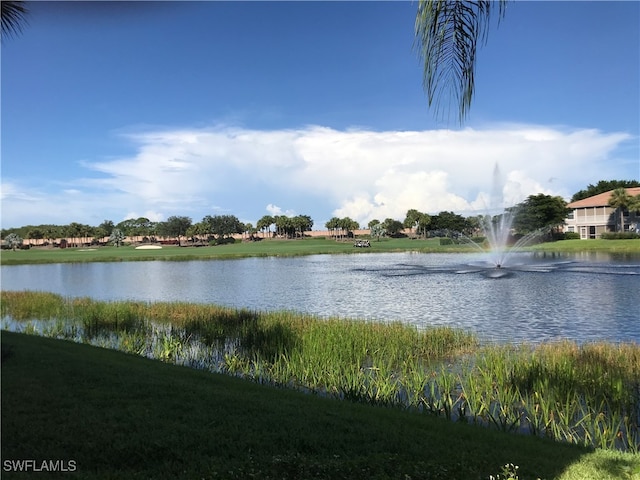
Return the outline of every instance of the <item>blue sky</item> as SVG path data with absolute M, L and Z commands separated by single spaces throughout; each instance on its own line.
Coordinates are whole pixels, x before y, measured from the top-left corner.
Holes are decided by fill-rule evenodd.
M 158 221 L 173 215 L 188 215 L 196 222 L 206 215 L 231 214 L 251 224 L 266 214 L 311 215 L 318 230 L 332 216 L 349 216 L 365 225 L 370 219 L 403 218 L 410 207 L 432 214 L 448 209 L 467 216 L 485 211 L 496 162 L 505 180 L 504 201 L 512 205 L 537 192 L 569 198 L 575 192 L 604 179 L 640 179 L 640 27 L 640 2 L 525 2 L 516 0 L 508 5 L 506 17 L 490 31 L 487 44 L 479 51 L 475 99 L 465 125 L 436 119 L 422 90 L 422 70 L 412 44 L 416 2 L 32 2 L 25 32 L 2 44 L 2 227 L 78 222 L 93 225 L 143 216 Z

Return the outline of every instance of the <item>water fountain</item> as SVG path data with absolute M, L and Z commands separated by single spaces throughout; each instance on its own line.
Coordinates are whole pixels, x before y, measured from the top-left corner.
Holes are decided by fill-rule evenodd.
M 471 269 L 461 269 L 456 273 L 470 273 L 479 272 L 490 278 L 501 278 L 511 275 L 514 270 L 539 271 L 547 271 L 552 267 L 548 265 L 533 265 L 515 261 L 515 255 L 520 248 L 529 244 L 544 233 L 542 229 L 532 232 L 513 241 L 512 226 L 514 218 L 517 213 L 517 207 L 506 208 L 503 196 L 504 183 L 501 177 L 498 165 L 496 164 L 493 174 L 492 188 L 488 213 L 481 218 L 480 227 L 484 235 L 488 248 L 475 242 L 470 238 L 463 236 L 466 241 L 487 254 L 488 258 L 483 261 L 471 263 Z M 504 212 L 493 217 L 489 214 L 500 209 Z

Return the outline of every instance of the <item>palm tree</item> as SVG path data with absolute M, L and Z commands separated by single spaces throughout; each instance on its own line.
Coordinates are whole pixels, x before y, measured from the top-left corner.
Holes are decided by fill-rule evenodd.
M 6 245 L 14 251 L 18 248 L 23 244 L 23 240 L 19 235 L 15 233 L 10 233 L 4 240 L 6 244 Z
M 624 210 L 633 204 L 633 197 L 629 194 L 625 188 L 618 188 L 613 190 L 609 199 L 608 204 L 619 211 L 620 219 L 620 231 L 624 233 Z
M 119 247 L 124 241 L 125 237 L 123 233 L 120 229 L 116 228 L 114 228 L 111 233 L 109 237 L 109 241 L 113 243 L 117 247 Z
M 251 222 L 243 224 L 243 232 L 242 234 L 244 239 L 246 233 L 247 237 L 247 238 L 251 238 L 255 229 L 254 228 L 252 224 Z
M 44 233 L 41 229 L 36 227 L 36 228 L 31 229 L 28 233 L 27 237 L 30 239 L 36 240 L 36 247 L 38 244 L 38 240 L 43 240 L 44 238 Z
M 55 239 L 60 237 L 60 233 L 58 232 L 58 228 L 54 226 L 47 226 L 44 233 L 45 237 L 49 242 L 50 245 L 53 245 Z
M 275 221 L 273 217 L 269 215 L 266 215 L 261 218 L 257 221 L 256 228 L 259 230 L 263 232 L 263 239 L 267 231 L 270 235 L 270 228 L 272 224 L 274 224 Z
M 408 209 L 403 225 L 405 228 L 409 229 L 413 235 L 414 230 L 417 226 L 419 222 L 420 212 L 415 209 Z
M 325 223 L 325 227 L 331 232 L 331 236 L 337 239 L 337 234 L 334 232 L 339 228 L 340 220 L 338 217 L 332 217 L 330 220 Z
M 417 228 L 418 234 L 421 230 L 424 238 L 426 238 L 429 225 L 431 221 L 431 217 L 429 214 L 421 212 L 419 217 L 418 220 Z
M 386 235 L 386 230 L 383 226 L 378 220 L 377 223 L 371 224 L 370 225 L 370 234 L 372 237 L 376 237 L 379 242 L 381 237 Z
M 7 1 L 3 0 L 1 3 L 1 34 L 2 40 L 8 37 L 19 34 L 26 23 L 26 18 L 28 11 L 23 1 Z
M 468 112 L 474 92 L 475 65 L 478 42 L 486 43 L 487 31 L 493 13 L 498 7 L 498 14 L 500 18 L 504 16 L 507 0 L 492 1 L 488 0 L 420 0 L 416 16 L 415 33 L 416 47 L 423 63 L 423 84 L 430 108 L 435 102 L 436 111 L 440 112 L 442 97 L 458 100 L 459 120 L 461 124 Z

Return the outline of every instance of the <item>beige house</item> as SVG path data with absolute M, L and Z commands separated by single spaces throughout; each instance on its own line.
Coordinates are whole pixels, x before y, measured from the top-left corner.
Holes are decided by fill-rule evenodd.
M 592 239 L 599 238 L 604 232 L 614 232 L 620 229 L 620 219 L 619 214 L 615 209 L 607 204 L 612 194 L 613 190 L 574 202 L 568 204 L 568 208 L 572 209 L 564 225 L 564 232 L 578 232 L 581 239 Z M 624 231 L 638 231 L 640 228 L 640 215 L 632 212 L 624 211 Z M 640 195 L 640 187 L 626 188 L 627 193 L 631 196 L 635 196 Z

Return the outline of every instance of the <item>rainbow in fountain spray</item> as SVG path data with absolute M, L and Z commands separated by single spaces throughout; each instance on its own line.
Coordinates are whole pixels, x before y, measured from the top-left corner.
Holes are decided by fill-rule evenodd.
M 544 232 L 540 231 L 532 232 L 516 239 L 512 234 L 512 224 L 515 212 L 511 210 L 493 219 L 486 217 L 482 220 L 482 227 L 488 246 L 487 254 L 489 258 L 484 262 L 486 268 L 482 273 L 489 277 L 496 278 L 507 276 L 514 270 L 543 271 L 547 270 L 548 266 L 536 266 L 523 261 L 523 256 L 516 256 L 520 248 L 525 246 L 541 236 Z
M 488 255 L 486 260 L 472 263 L 472 270 L 462 270 L 458 273 L 464 273 L 478 271 L 489 278 L 500 278 L 508 276 L 515 270 L 544 271 L 549 267 L 536 266 L 522 261 L 522 257 L 515 261 L 517 251 L 537 239 L 544 233 L 541 229 L 516 238 L 513 234 L 513 222 L 517 212 L 517 206 L 506 208 L 503 196 L 504 184 L 497 163 L 493 172 L 492 188 L 488 212 L 495 212 L 502 208 L 502 213 L 494 216 L 487 214 L 481 218 L 480 224 L 485 240 L 486 245 L 480 245 L 467 237 L 467 241 Z

